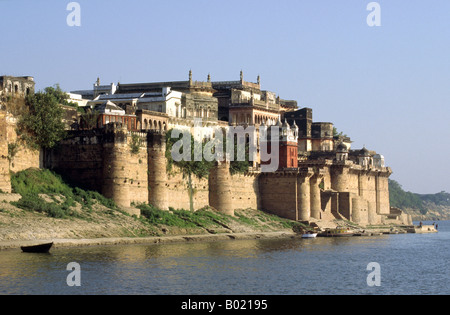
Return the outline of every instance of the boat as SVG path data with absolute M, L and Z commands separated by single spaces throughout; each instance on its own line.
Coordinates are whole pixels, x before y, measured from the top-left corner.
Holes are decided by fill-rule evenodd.
M 308 232 L 304 234 L 303 233 L 302 238 L 316 238 L 318 234 L 313 232 Z
M 354 232 L 348 228 L 342 227 L 338 227 L 334 229 L 329 229 L 319 235 L 319 236 L 326 237 L 346 237 L 353 236 L 354 234 Z
M 52 243 L 48 243 L 36 245 L 28 246 L 22 246 L 21 248 L 23 252 L 28 253 L 48 253 L 50 249 L 53 245 L 53 241 Z

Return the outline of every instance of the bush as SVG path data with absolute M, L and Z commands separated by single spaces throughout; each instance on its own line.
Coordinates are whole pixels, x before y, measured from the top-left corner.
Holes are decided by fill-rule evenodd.
M 41 213 L 45 213 L 49 216 L 55 218 L 66 218 L 69 216 L 74 216 L 74 212 L 70 210 L 70 207 L 65 206 L 61 206 L 55 203 L 48 203 L 46 202 L 36 194 L 28 194 L 23 196 L 19 201 L 10 203 L 22 209 L 30 211 L 35 211 Z

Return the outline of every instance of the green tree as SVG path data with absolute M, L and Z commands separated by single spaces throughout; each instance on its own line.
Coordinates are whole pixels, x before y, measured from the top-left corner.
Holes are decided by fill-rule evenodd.
M 92 129 L 97 128 L 100 113 L 96 111 L 89 108 L 84 110 L 79 110 L 83 112 L 80 116 L 80 123 L 82 128 L 85 129 L 91 130 Z
M 213 160 L 212 162 L 205 160 L 202 154 L 202 159 L 199 161 L 195 161 L 194 157 L 196 156 L 195 151 L 201 149 L 203 154 L 203 152 L 206 143 L 203 142 L 201 145 L 195 141 L 194 137 L 190 134 L 190 150 L 191 150 L 190 154 L 191 158 L 190 161 L 183 160 L 178 162 L 173 160 L 172 155 L 172 151 L 173 145 L 181 138 L 172 138 L 172 134 L 173 130 L 168 130 L 166 137 L 166 156 L 168 163 L 168 170 L 170 171 L 173 165 L 178 166 L 182 172 L 183 176 L 187 181 L 190 203 L 190 210 L 194 212 L 193 203 L 193 197 L 194 193 L 192 183 L 192 176 L 195 176 L 200 179 L 208 177 L 211 169 L 215 166 L 215 162 Z M 182 147 L 180 151 L 181 154 L 185 152 L 182 151 L 187 148 Z
M 33 95 L 28 95 L 26 99 L 27 109 L 19 118 L 18 127 L 18 133 L 23 140 L 25 140 L 28 145 L 36 149 L 43 148 L 53 148 L 58 142 L 64 138 L 65 134 L 65 127 L 63 121 L 63 110 L 60 105 L 60 100 L 56 94 L 51 90 L 46 90 L 43 92 L 39 92 Z
M 53 86 L 51 87 L 46 87 L 44 90 L 45 93 L 54 97 L 59 104 L 70 106 L 78 108 L 78 104 L 77 104 L 73 102 L 69 102 L 68 99 L 69 98 L 68 94 L 61 89 L 58 83 Z

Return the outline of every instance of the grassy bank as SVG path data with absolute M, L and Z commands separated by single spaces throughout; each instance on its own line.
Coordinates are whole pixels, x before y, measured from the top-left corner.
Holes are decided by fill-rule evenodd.
M 162 211 L 148 204 L 134 205 L 141 210 L 141 217 L 131 216 L 113 202 L 96 192 L 88 191 L 68 185 L 60 176 L 48 170 L 31 169 L 11 175 L 13 191 L 18 197 L 13 201 L 7 201 L 7 195 L 0 195 L 0 241 L 63 238 L 86 238 L 141 237 L 214 234 L 227 233 L 241 233 L 287 231 L 299 226 L 297 222 L 284 219 L 256 210 L 237 210 L 235 216 L 229 216 L 218 212 L 210 208 L 205 208 L 195 212 L 177 209 Z

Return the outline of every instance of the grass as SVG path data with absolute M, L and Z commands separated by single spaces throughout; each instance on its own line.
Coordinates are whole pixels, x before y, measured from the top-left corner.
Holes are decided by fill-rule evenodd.
M 167 211 L 161 210 L 151 205 L 145 204 L 140 204 L 136 206 L 141 210 L 141 215 L 146 222 L 153 225 L 162 225 L 183 228 L 211 228 L 221 226 L 230 221 L 225 214 L 216 213 L 206 209 L 204 209 L 194 212 L 183 210 L 178 210 L 171 208 Z
M 113 200 L 108 199 L 96 192 L 84 190 L 76 187 L 74 188 L 65 183 L 60 176 L 46 169 L 30 169 L 20 172 L 11 174 L 11 184 L 14 192 L 19 194 L 23 197 L 17 202 L 11 202 L 13 205 L 25 210 L 45 213 L 49 216 L 54 218 L 85 217 L 74 209 L 78 202 L 81 206 L 82 210 L 88 212 L 93 210 L 92 206 L 96 203 L 101 204 L 110 209 L 117 210 L 117 207 Z M 42 194 L 48 195 L 55 202 L 48 202 L 39 196 Z M 59 202 L 55 196 L 64 196 L 63 201 Z
M 231 216 L 218 212 L 212 210 L 207 207 L 203 209 L 193 212 L 185 210 L 177 210 L 172 208 L 168 211 L 163 211 L 151 205 L 145 204 L 140 204 L 135 207 L 140 208 L 142 216 L 141 219 L 147 223 L 156 226 L 164 226 L 190 229 L 201 228 L 211 230 L 218 228 L 232 229 L 231 226 L 235 225 L 246 226 L 254 230 L 292 229 L 297 226 L 304 226 L 301 224 L 291 220 L 281 218 L 274 215 L 265 213 L 261 211 L 249 210 L 239 210 L 235 211 L 235 216 Z

